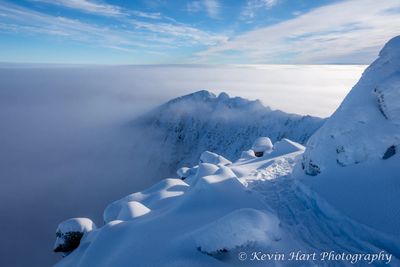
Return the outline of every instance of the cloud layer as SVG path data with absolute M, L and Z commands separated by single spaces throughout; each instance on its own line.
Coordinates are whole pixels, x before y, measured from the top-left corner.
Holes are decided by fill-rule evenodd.
M 136 5 L 122 6 L 105 1 L 85 0 L 29 0 L 30 5 L 15 4 L 8 1 L 0 1 L 0 38 L 9 39 L 11 35 L 25 38 L 34 37 L 47 37 L 53 41 L 66 40 L 104 50 L 104 55 L 112 55 L 116 50 L 132 58 L 140 54 L 141 60 L 131 61 L 135 63 L 225 63 L 268 64 L 275 63 L 326 64 L 335 63 L 368 64 L 373 60 L 384 43 L 393 37 L 400 34 L 400 16 L 400 2 L 396 0 L 377 1 L 373 0 L 352 0 L 335 2 L 328 5 L 317 6 L 307 9 L 293 9 L 288 1 L 270 0 L 249 0 L 237 3 L 220 0 L 206 0 L 184 1 L 180 4 L 159 1 L 150 8 L 140 8 Z M 283 12 L 287 12 L 280 18 L 273 17 Z M 31 42 L 25 42 L 28 49 Z M 150 55 L 156 55 L 150 62 Z M 60 48 L 59 54 L 64 54 Z

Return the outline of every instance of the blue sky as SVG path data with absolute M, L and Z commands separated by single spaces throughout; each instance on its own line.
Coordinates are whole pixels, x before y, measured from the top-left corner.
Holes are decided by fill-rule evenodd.
M 113 0 L 31 0 L 9 1 L 0 0 L 0 62 L 96 64 L 330 64 L 368 64 L 376 57 L 379 50 L 388 39 L 400 34 L 400 0 L 360 0 L 338 1 L 316 0 L 197 0 L 193 1 L 141 0 L 133 1 Z

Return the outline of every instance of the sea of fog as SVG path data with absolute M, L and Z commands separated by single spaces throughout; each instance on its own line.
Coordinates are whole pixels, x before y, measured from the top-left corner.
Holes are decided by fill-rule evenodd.
M 233 96 L 240 96 L 251 99 L 260 99 L 265 105 L 288 112 L 326 117 L 332 113 L 361 75 L 366 66 L 334 65 L 315 65 L 309 66 L 277 65 L 227 66 L 83 66 L 16 65 L 4 64 L 0 67 L 0 225 L 2 233 L 0 240 L 0 266 L 49 266 L 61 257 L 51 252 L 58 222 L 70 217 L 91 217 L 100 226 L 102 211 L 108 203 L 134 191 L 141 190 L 155 182 L 154 178 L 146 177 L 146 170 L 138 167 L 133 151 L 133 134 L 127 130 L 126 124 L 137 116 L 172 98 L 202 89 L 210 90 L 217 94 L 224 91 Z

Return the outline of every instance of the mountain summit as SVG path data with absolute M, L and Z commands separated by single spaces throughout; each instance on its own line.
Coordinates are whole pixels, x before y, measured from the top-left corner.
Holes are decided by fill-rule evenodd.
M 378 57 L 365 71 L 360 80 L 353 88 L 336 111 L 308 142 L 303 162 L 306 173 L 316 175 L 335 165 L 346 166 L 360 163 L 371 160 L 385 160 L 399 152 L 400 138 L 400 35 L 389 41 L 380 52 Z

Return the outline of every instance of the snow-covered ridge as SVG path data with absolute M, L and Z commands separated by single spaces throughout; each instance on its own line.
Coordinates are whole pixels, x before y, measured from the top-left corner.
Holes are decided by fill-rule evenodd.
M 209 91 L 204 90 L 179 97 L 168 102 L 132 122 L 131 126 L 140 137 L 135 149 L 145 153 L 155 150 L 149 156 L 151 164 L 158 170 L 160 175 L 167 176 L 174 174 L 177 168 L 184 166 L 196 164 L 199 157 L 206 150 L 214 152 L 232 160 L 238 159 L 242 151 L 250 147 L 256 138 L 267 135 L 273 141 L 277 141 L 283 138 L 288 138 L 300 143 L 305 143 L 308 139 L 323 123 L 323 119 L 314 117 L 289 114 L 263 106 L 259 100 L 252 101 L 238 97 L 230 97 L 225 92 L 217 96 Z M 148 148 L 149 142 L 155 147 Z M 158 153 L 159 148 L 162 148 L 162 153 Z
M 275 251 L 289 256 L 292 251 L 307 251 L 318 255 L 324 251 L 339 251 L 349 253 L 385 253 L 386 258 L 372 264 L 399 264 L 400 248 L 399 241 L 348 219 L 298 182 L 291 174 L 294 166 L 304 151 L 304 146 L 289 140 L 285 139 L 276 143 L 260 157 L 241 158 L 236 162 L 230 163 L 214 153 L 213 157 L 202 157 L 197 166 L 190 167 L 189 176 L 183 179 L 169 178 L 161 181 L 147 190 L 135 193 L 109 204 L 104 213 L 104 226 L 85 233 L 78 248 L 58 263 L 57 267 L 72 266 L 198 266 L 247 266 L 241 255 L 251 255 L 255 251 Z M 323 261 L 318 257 L 315 261 L 309 258 L 302 261 L 301 265 L 336 266 L 338 262 Z M 369 262 L 361 260 L 352 265 L 349 261 L 340 262 L 339 266 L 363 266 Z M 252 266 L 265 266 L 265 261 L 251 261 Z M 283 262 L 270 262 L 271 266 L 282 266 L 282 263 L 292 263 L 287 259 Z M 131 207 L 128 212 L 124 212 L 125 207 Z
M 399 192 L 400 186 L 399 174 L 400 170 L 400 63 L 400 35 L 389 41 L 384 47 L 375 61 L 366 69 L 359 82 L 355 85 L 337 110 L 315 134 L 307 142 L 307 147 L 302 159 L 302 164 L 298 164 L 296 176 L 302 177 L 302 181 L 327 200 L 333 206 L 348 216 L 364 224 L 391 235 L 400 236 L 400 196 Z

